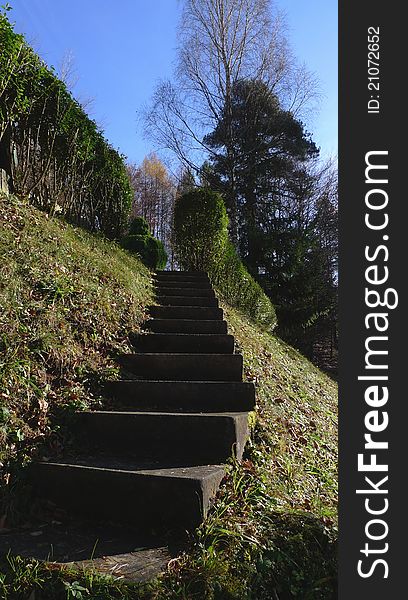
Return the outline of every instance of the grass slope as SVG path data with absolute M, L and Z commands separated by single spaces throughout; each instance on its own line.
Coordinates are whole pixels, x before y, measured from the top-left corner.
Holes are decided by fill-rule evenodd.
M 197 532 L 190 551 L 174 562 L 158 587 L 158 595 L 147 598 L 286 600 L 323 600 L 336 598 L 337 478 L 337 385 L 295 350 L 277 338 L 265 332 L 230 307 L 223 306 L 230 331 L 235 336 L 238 347 L 243 353 L 246 378 L 255 382 L 257 389 L 257 410 L 251 417 L 252 433 L 242 465 L 231 463 L 229 473 L 224 482 L 210 516 Z
M 226 318 L 244 356 L 246 378 L 257 383 L 257 412 L 251 415 L 252 434 L 242 465 L 232 462 L 208 519 L 191 537 L 189 549 L 171 562 L 166 573 L 158 580 L 141 587 L 89 573 L 54 570 L 35 562 L 9 557 L 0 574 L 0 597 L 7 599 L 67 599 L 74 598 L 146 600 L 185 599 L 288 600 L 294 598 L 308 600 L 336 598 L 336 459 L 337 441 L 336 418 L 336 384 L 293 349 L 257 327 L 233 309 L 225 306 Z M 138 327 L 151 296 L 149 274 L 140 264 L 113 244 L 47 217 L 21 201 L 2 198 L 0 210 L 2 270 L 0 293 L 2 345 L 0 380 L 2 388 L 0 406 L 3 472 L 3 513 L 13 520 L 9 472 L 30 457 L 44 437 L 54 444 L 64 444 L 57 422 L 61 407 L 75 408 L 97 405 L 98 379 L 116 374 L 113 358 L 118 351 L 128 350 L 126 332 Z
M 130 330 L 137 330 L 144 317 L 144 309 L 152 297 L 149 272 L 141 263 L 113 243 L 55 219 L 51 219 L 25 202 L 12 197 L 0 196 L 0 461 L 3 465 L 2 482 L 2 507 L 0 511 L 0 525 L 19 516 L 11 514 L 9 478 L 15 462 L 20 464 L 34 452 L 40 442 L 45 440 L 56 449 L 64 442 L 52 423 L 63 409 L 85 408 L 97 402 L 98 383 L 101 379 L 114 376 L 116 371 L 114 356 L 119 352 L 129 350 L 127 335 Z

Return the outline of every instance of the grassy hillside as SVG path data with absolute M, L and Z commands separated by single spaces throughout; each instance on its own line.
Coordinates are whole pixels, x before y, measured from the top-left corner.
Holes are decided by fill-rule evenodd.
M 98 382 L 102 379 L 114 375 L 116 368 L 113 358 L 118 352 L 129 350 L 127 335 L 130 330 L 137 330 L 144 317 L 144 308 L 152 298 L 149 272 L 139 261 L 126 253 L 113 243 L 52 218 L 15 198 L 0 196 L 0 461 L 3 465 L 2 507 L 0 511 L 0 523 L 12 521 L 19 516 L 10 513 L 8 483 L 10 470 L 30 456 L 44 439 L 55 447 L 64 443 L 58 431 L 49 427 L 53 420 L 65 408 L 84 408 L 97 402 Z
M 243 464 L 232 463 L 209 517 L 192 538 L 189 550 L 173 560 L 163 578 L 146 586 L 131 585 L 86 573 L 60 572 L 32 562 L 10 557 L 0 570 L 0 597 L 7 599 L 64 599 L 74 598 L 111 599 L 193 599 L 314 600 L 335 598 L 336 552 L 336 385 L 289 346 L 264 332 L 234 310 L 225 306 L 226 318 L 244 356 L 246 378 L 257 382 L 257 412 L 251 415 L 252 434 Z M 35 453 L 39 443 L 64 446 L 64 437 L 57 426 L 64 409 L 98 406 L 98 381 L 116 373 L 114 358 L 116 353 L 128 350 L 127 332 L 138 328 L 152 295 L 149 274 L 140 263 L 113 244 L 45 216 L 20 200 L 0 198 L 0 244 L 1 266 L 0 299 L 1 356 L 0 361 L 0 460 L 3 464 L 1 526 L 18 520 L 20 516 L 10 474 Z

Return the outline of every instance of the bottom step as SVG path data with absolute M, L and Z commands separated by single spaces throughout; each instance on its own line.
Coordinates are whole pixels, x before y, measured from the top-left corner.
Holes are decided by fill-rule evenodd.
M 216 492 L 224 475 L 224 467 L 217 465 L 177 468 L 146 468 L 146 464 L 139 468 L 135 464 L 119 463 L 113 460 L 104 459 L 103 463 L 88 458 L 64 463 L 41 462 L 33 464 L 31 473 L 34 486 L 38 495 L 52 501 L 58 506 L 86 517 L 113 523 L 121 523 L 144 530 L 148 524 L 157 531 L 164 529 L 191 528 L 197 527 L 206 516 L 210 503 Z
M 2 530 L 0 537 L 0 557 L 6 557 L 9 552 L 30 559 L 52 563 L 52 566 L 73 568 L 76 570 L 91 569 L 95 572 L 133 582 L 150 581 L 165 571 L 167 565 L 173 556 L 166 544 L 166 540 L 155 536 L 139 534 L 133 529 L 126 526 L 110 526 L 105 523 L 95 523 L 75 518 L 49 522 L 42 518 L 34 521 L 30 520 L 30 526 L 16 529 Z

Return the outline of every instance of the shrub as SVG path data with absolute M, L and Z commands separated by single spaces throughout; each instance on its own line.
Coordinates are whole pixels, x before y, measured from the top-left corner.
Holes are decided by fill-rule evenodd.
M 150 235 L 149 226 L 146 220 L 142 217 L 135 217 L 131 222 L 129 228 L 129 235 Z
M 152 269 L 163 269 L 167 263 L 167 254 L 161 241 L 155 238 L 150 234 L 147 222 L 142 217 L 136 217 L 131 223 L 129 229 L 129 234 L 122 239 L 121 243 L 124 248 L 133 253 L 139 255 L 143 263 Z
M 237 308 L 261 325 L 273 329 L 276 324 L 276 315 L 274 307 L 260 286 L 251 276 L 241 261 L 233 245 L 228 238 L 228 219 L 223 199 L 219 194 L 208 189 L 198 189 L 182 195 L 176 202 L 174 220 L 174 241 L 176 257 L 181 267 L 186 269 L 207 271 L 223 298 L 232 306 Z
M 277 322 L 275 310 L 273 305 L 260 286 L 249 273 L 241 261 L 233 244 L 229 240 L 225 251 L 221 259 L 210 273 L 213 282 L 220 291 L 223 298 L 232 306 L 240 310 L 247 315 L 257 323 L 266 327 L 271 330 L 276 326 Z
M 217 193 L 209 189 L 202 188 L 188 192 L 179 197 L 175 204 L 174 221 L 174 241 L 177 260 L 181 267 L 190 270 L 205 270 L 210 271 L 224 253 L 228 239 L 228 218 L 222 197 Z

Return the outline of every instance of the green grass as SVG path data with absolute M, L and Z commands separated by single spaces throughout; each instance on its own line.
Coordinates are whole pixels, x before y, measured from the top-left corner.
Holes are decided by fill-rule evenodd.
M 246 378 L 257 383 L 257 409 L 251 416 L 251 439 L 242 465 L 232 462 L 207 521 L 192 535 L 188 549 L 173 560 L 162 577 L 146 585 L 131 585 L 92 573 L 49 568 L 39 563 L 9 556 L 0 575 L 0 597 L 6 600 L 118 599 L 133 600 L 203 600 L 328 600 L 336 597 L 337 421 L 336 384 L 292 348 L 261 329 L 234 310 L 225 305 L 226 319 L 244 357 Z M 2 199 L 0 243 L 3 269 L 0 297 L 3 342 L 0 380 L 4 391 L 1 397 L 3 484 L 9 481 L 10 466 L 28 461 L 44 438 L 56 445 L 65 443 L 58 426 L 59 407 L 97 406 L 99 378 L 116 375 L 114 355 L 128 349 L 126 333 L 138 327 L 151 296 L 149 275 L 145 268 L 115 245 L 43 215 L 20 201 Z M 3 495 L 3 512 L 13 506 L 11 490 Z
M 139 261 L 113 243 L 45 215 L 17 198 L 0 196 L 0 461 L 3 465 L 0 522 L 12 522 L 20 516 L 13 513 L 11 474 L 15 468 L 31 458 L 41 443 L 47 443 L 56 451 L 63 451 L 64 439 L 55 422 L 65 409 L 86 408 L 98 403 L 99 381 L 117 376 L 117 368 L 114 358 L 119 352 L 130 351 L 127 335 L 130 330 L 137 331 L 145 315 L 144 311 L 152 296 L 150 273 Z
M 244 369 L 248 380 L 254 381 L 257 387 L 257 407 L 251 453 L 264 475 L 279 508 L 309 511 L 330 523 L 335 522 L 337 509 L 337 385 L 294 349 L 279 339 L 267 334 L 233 311 L 225 307 L 226 317 L 230 329 L 244 355 Z

